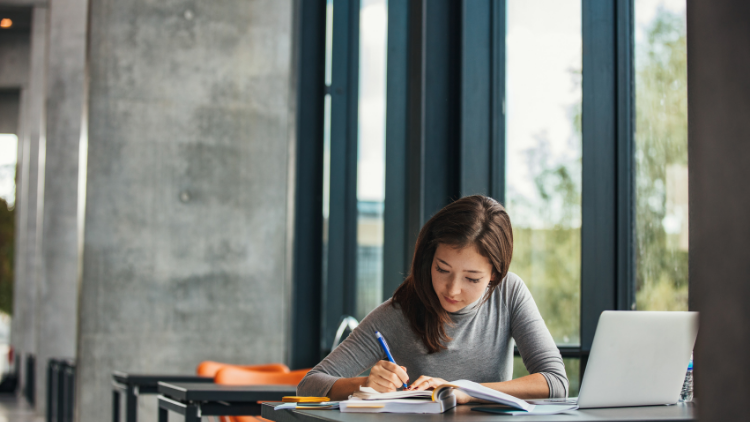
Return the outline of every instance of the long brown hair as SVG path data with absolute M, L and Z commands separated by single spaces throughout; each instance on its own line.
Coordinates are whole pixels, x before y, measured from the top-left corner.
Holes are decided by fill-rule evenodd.
M 393 295 L 393 305 L 398 304 L 414 332 L 420 336 L 429 354 L 448 348 L 444 345 L 452 339 L 446 334 L 446 325 L 452 322 L 447 311 L 443 309 L 433 287 L 431 277 L 431 268 L 435 252 L 440 243 L 456 248 L 463 248 L 473 244 L 482 256 L 488 258 L 493 267 L 493 274 L 484 300 L 485 302 L 506 276 L 511 262 L 513 246 L 512 228 L 509 217 L 503 206 L 494 199 L 480 195 L 474 195 L 462 198 L 446 206 L 436 214 L 422 227 L 417 240 L 409 276 L 403 282 Z

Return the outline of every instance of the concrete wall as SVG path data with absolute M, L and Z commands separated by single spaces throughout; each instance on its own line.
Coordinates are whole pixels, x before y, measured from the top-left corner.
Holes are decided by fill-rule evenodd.
M 206 2 L 183 0 L 163 2 L 92 0 L 88 60 L 89 72 L 87 157 L 83 261 L 79 311 L 77 421 L 107 421 L 111 410 L 110 378 L 112 370 L 193 373 L 197 364 L 204 359 L 246 363 L 284 361 L 287 349 L 287 321 L 290 310 L 287 242 L 289 214 L 288 189 L 291 83 L 292 0 L 227 0 Z M 141 419 L 155 421 L 155 400 L 140 399 Z
M 77 211 L 78 204 L 79 150 L 83 110 L 87 9 L 88 0 L 52 0 L 49 5 L 48 22 L 48 43 L 45 85 L 46 107 L 45 112 L 46 136 L 40 144 L 40 201 L 38 208 L 40 260 L 37 285 L 36 372 L 36 397 L 44 397 L 46 393 L 46 369 L 49 358 L 74 358 L 76 354 L 77 309 L 79 265 Z M 37 400 L 35 409 L 42 414 L 45 409 L 45 400 Z
M 695 384 L 700 421 L 748 420 L 746 400 L 750 393 L 750 358 L 750 328 L 750 220 L 747 213 L 750 208 L 750 84 L 750 3 L 727 0 L 718 0 L 710 2 L 687 2 L 687 14 L 689 145 L 690 233 L 690 287 L 691 307 L 701 312 L 700 330 L 695 351 Z

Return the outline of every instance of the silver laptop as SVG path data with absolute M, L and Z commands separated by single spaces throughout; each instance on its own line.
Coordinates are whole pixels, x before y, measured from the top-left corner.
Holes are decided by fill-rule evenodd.
M 578 398 L 534 400 L 529 401 L 536 404 L 577 403 L 580 408 L 621 407 L 673 404 L 678 401 L 698 330 L 698 312 L 611 311 L 604 311 L 600 317 L 582 382 Z

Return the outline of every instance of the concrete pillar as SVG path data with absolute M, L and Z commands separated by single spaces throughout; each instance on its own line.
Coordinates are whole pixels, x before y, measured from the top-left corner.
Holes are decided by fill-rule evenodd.
M 38 213 L 41 235 L 40 266 L 37 290 L 37 348 L 36 385 L 37 397 L 44 397 L 46 390 L 46 369 L 49 358 L 74 358 L 76 353 L 77 312 L 79 264 L 77 218 L 79 166 L 79 149 L 83 108 L 87 13 L 88 0 L 52 0 L 49 5 L 47 70 L 46 77 L 46 141 L 40 145 L 40 155 L 44 163 L 40 166 L 40 189 L 42 201 Z M 44 412 L 46 402 L 37 399 L 36 406 L 38 412 Z
M 44 94 L 44 72 L 46 48 L 46 9 L 38 7 L 33 10 L 31 33 L 27 34 L 19 53 L 22 58 L 18 63 L 21 71 L 16 72 L 23 80 L 18 82 L 21 89 L 21 97 L 19 127 L 19 155 L 16 194 L 16 250 L 14 290 L 14 312 L 11 331 L 12 344 L 16 353 L 16 364 L 19 371 L 21 387 L 26 386 L 25 359 L 29 353 L 36 353 L 36 312 L 37 238 L 37 217 L 38 145 L 43 132 Z
M 24 164 L 24 152 L 27 135 L 22 131 L 28 120 L 26 116 L 27 111 L 28 89 L 21 93 L 19 112 L 19 124 L 17 152 L 16 186 L 15 221 L 14 244 L 14 270 L 13 311 L 11 323 L 11 330 L 10 345 L 17 354 L 20 350 L 23 343 L 23 330 L 19 324 L 24 320 L 22 315 L 24 309 L 22 304 L 25 261 L 25 245 L 26 225 L 25 180 L 29 176 L 24 174 L 28 164 Z M 17 370 L 20 371 L 20 360 L 16 357 L 15 362 Z
M 291 87 L 293 0 L 233 0 L 213 1 L 127 2 L 120 0 L 90 0 L 88 121 L 85 220 L 78 340 L 77 420 L 82 422 L 107 420 L 111 410 L 110 380 L 112 370 L 193 373 L 197 364 L 204 359 L 246 363 L 284 361 L 287 356 L 290 276 L 289 272 L 290 146 L 294 94 Z M 155 420 L 155 400 L 139 400 L 142 420 Z

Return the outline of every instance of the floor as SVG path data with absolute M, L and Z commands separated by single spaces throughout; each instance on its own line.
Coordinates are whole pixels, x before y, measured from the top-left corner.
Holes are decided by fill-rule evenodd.
M 18 398 L 15 394 L 9 393 L 2 393 L 0 396 L 0 422 L 42 422 L 46 419 L 42 416 L 36 416 L 30 406 L 22 398 Z

